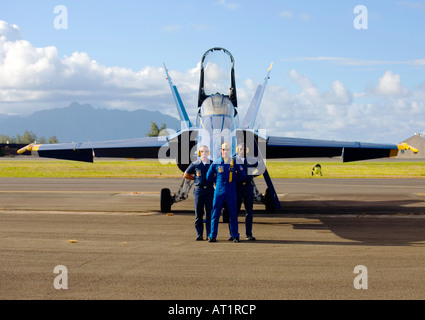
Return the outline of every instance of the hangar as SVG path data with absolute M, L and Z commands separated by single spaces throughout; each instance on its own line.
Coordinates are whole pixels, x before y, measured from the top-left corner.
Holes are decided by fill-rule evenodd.
M 396 158 L 397 159 L 425 159 L 425 135 L 421 133 L 415 133 L 413 136 L 403 141 L 402 142 L 402 143 L 406 143 L 410 146 L 412 146 L 417 149 L 418 149 L 418 153 L 415 153 L 411 150 L 399 150 L 399 152 Z

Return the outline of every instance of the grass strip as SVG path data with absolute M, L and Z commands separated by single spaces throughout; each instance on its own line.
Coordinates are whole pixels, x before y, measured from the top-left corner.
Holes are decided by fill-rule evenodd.
M 34 158 L 0 158 L 0 177 L 31 177 L 38 178 L 42 177 L 51 178 L 121 178 L 170 177 L 174 178 L 183 176 L 181 172 L 175 164 L 168 164 L 164 165 L 155 160 L 110 160 L 96 159 L 94 163 L 89 163 L 70 161 Z M 289 161 L 267 160 L 267 168 L 272 178 L 336 178 L 425 178 L 425 162 L 412 161 L 412 162 L 392 160 L 378 161 L 367 161 L 344 163 L 335 160 L 323 161 Z M 316 163 L 320 163 L 322 167 L 322 176 L 316 175 L 312 176 L 312 168 Z

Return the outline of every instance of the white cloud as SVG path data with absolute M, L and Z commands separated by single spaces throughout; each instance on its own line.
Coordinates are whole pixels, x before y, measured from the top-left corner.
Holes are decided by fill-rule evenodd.
M 301 14 L 300 15 L 301 20 L 307 21 L 311 20 L 311 19 L 310 15 L 303 13 Z
M 300 86 L 300 92 L 296 93 L 290 92 L 280 86 L 269 85 L 265 93 L 262 106 L 259 113 L 261 128 L 266 128 L 269 135 L 300 137 L 318 139 L 327 139 L 354 141 L 398 143 L 419 131 L 425 128 L 425 96 L 420 94 L 420 88 L 412 94 L 402 85 L 400 76 L 388 71 L 378 81 L 376 87 L 360 92 L 352 93 L 342 82 L 337 80 L 331 83 L 328 90 L 320 91 L 312 80 L 294 70 L 290 70 L 289 77 Z
M 412 65 L 421 66 L 425 66 L 425 59 L 416 59 L 418 60 L 413 60 L 409 62 Z
M 300 96 L 305 97 L 311 101 L 316 101 L 319 97 L 319 90 L 315 84 L 307 76 L 298 74 L 295 70 L 291 70 L 289 76 L 290 74 L 290 78 L 294 81 L 301 87 L 302 91 L 300 95 Z
M 283 11 L 279 13 L 279 16 L 283 18 L 288 18 L 286 19 L 292 18 L 294 14 L 293 13 L 292 11 Z
M 390 96 L 402 96 L 407 94 L 408 90 L 404 87 L 402 86 L 401 81 L 400 75 L 394 74 L 390 71 L 386 71 L 384 75 L 379 79 L 379 83 L 377 87 L 373 89 L 376 94 Z
M 297 16 L 296 15 L 293 11 L 285 10 L 280 12 L 279 11 L 278 16 L 281 18 L 287 19 L 291 19 Z M 311 16 L 309 14 L 303 13 L 299 13 L 301 14 L 297 15 L 299 18 L 300 19 L 304 21 L 308 21 L 311 20 Z
M 147 66 L 136 72 L 132 70 L 120 67 L 106 67 L 93 60 L 86 52 L 75 52 L 70 56 L 59 57 L 57 49 L 52 46 L 40 48 L 36 48 L 28 41 L 21 39 L 19 28 L 0 20 L 0 113 L 19 114 L 28 114 L 40 108 L 53 108 L 69 105 L 71 101 L 91 102 L 95 105 L 107 107 L 121 105 L 131 109 L 144 108 L 156 109 L 174 115 L 172 108 L 172 98 L 168 99 L 170 90 L 165 79 L 164 69 Z
M 353 66 L 366 66 L 389 65 L 404 65 L 417 66 L 422 67 L 420 66 L 425 66 L 425 59 L 405 60 L 371 60 L 350 58 L 342 57 L 337 57 L 320 56 L 316 57 L 312 57 L 290 58 L 285 58 L 279 59 L 283 62 L 298 62 L 309 61 L 316 62 L 314 61 L 321 62 L 328 62 L 333 63 L 338 65 Z
M 6 21 L 0 20 L 0 39 L 3 37 L 8 40 L 11 41 L 21 40 L 22 38 L 22 33 L 17 25 L 13 24 L 8 24 Z
M 165 33 L 172 33 L 177 32 L 183 29 L 183 26 L 178 24 L 175 24 L 171 25 L 166 25 L 162 27 L 162 31 Z
M 59 62 L 57 51 L 55 47 L 36 48 L 32 47 L 30 43 L 24 40 L 8 41 L 1 37 L 0 42 L 0 87 L 5 88 L 38 88 L 51 78 L 57 67 Z
M 201 33 L 214 30 L 217 28 L 204 24 L 190 23 L 183 25 L 180 24 L 164 25 L 161 29 L 164 34 L 172 34 L 180 32 L 193 31 L 199 32 Z
M 328 103 L 330 103 L 338 105 L 346 105 L 351 103 L 353 99 L 353 94 L 345 87 L 343 83 L 337 80 L 338 81 L 334 81 L 331 85 L 331 90 L 326 92 L 322 95 L 323 99 Z
M 407 89 L 402 86 L 401 83 L 400 75 L 396 74 L 394 74 L 390 71 L 386 71 L 384 75 L 379 79 L 379 83 L 377 87 L 376 88 L 376 93 L 384 95 L 396 96 L 405 95 L 407 94 Z
M 233 2 L 229 2 L 226 0 L 220 0 L 215 4 L 223 6 L 228 9 L 232 10 L 236 10 L 238 9 L 238 5 L 237 4 Z
M 421 1 L 401 1 L 397 3 L 402 7 L 408 8 L 410 9 L 419 10 L 425 12 L 425 1 L 419 2 Z

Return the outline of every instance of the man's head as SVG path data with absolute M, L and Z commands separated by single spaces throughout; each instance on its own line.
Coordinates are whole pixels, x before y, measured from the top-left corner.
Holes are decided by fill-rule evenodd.
M 230 155 L 230 144 L 226 142 L 225 141 L 222 145 L 221 150 L 222 156 L 224 159 L 228 159 Z
M 203 145 L 199 148 L 198 152 L 198 156 L 200 157 L 202 161 L 206 161 L 208 158 L 209 153 L 209 149 L 208 146 L 204 145 Z
M 238 146 L 237 151 L 239 155 L 239 157 L 244 158 L 246 157 L 247 149 L 244 143 L 240 143 Z

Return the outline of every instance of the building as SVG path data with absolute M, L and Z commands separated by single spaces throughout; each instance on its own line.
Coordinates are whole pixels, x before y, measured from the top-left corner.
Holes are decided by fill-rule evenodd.
M 396 158 L 399 159 L 425 159 L 425 134 L 415 133 L 415 135 L 401 142 L 407 144 L 419 150 L 418 151 L 417 154 L 410 150 L 399 150 L 399 152 Z

